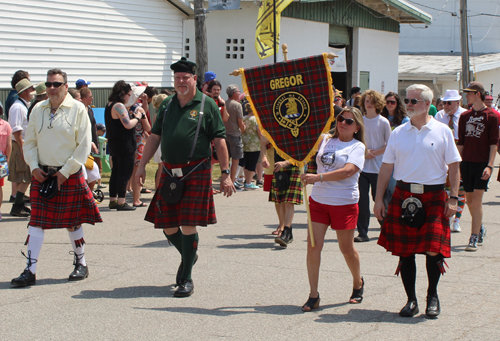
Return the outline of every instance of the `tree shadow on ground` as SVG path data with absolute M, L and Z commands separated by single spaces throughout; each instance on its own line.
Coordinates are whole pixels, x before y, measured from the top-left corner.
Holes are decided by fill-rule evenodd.
M 324 323 L 340 323 L 344 322 L 359 323 L 391 323 L 410 324 L 414 325 L 426 321 L 425 313 L 411 318 L 400 317 L 398 313 L 378 310 L 362 309 L 350 309 L 347 314 L 323 314 L 319 315 L 315 322 Z
M 282 315 L 287 316 L 305 314 L 301 310 L 301 306 L 289 305 L 270 305 L 268 306 L 257 305 L 253 306 L 244 306 L 222 307 L 210 309 L 205 308 L 185 307 L 146 308 L 135 308 L 135 309 L 160 311 L 169 312 L 191 314 L 196 314 L 214 316 L 219 316 L 223 317 L 246 314 L 261 314 Z M 322 306 L 319 310 L 324 310 L 330 308 L 335 308 L 348 304 L 346 303 L 335 304 Z
M 152 242 L 147 243 L 142 245 L 134 246 L 134 248 L 160 248 L 169 247 L 171 246 L 168 241 L 167 239 L 163 240 L 160 240 Z
M 131 299 L 136 298 L 159 297 L 167 297 L 173 295 L 173 290 L 175 286 L 173 285 L 161 286 L 134 286 L 130 287 L 116 288 L 112 290 L 83 290 L 80 294 L 72 296 L 72 298 L 79 299 L 100 299 L 104 298 L 113 299 Z

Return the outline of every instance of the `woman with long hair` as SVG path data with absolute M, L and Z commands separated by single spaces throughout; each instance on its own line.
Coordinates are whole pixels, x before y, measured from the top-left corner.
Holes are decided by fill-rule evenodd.
M 353 291 L 348 303 L 361 303 L 363 299 L 364 281 L 361 275 L 359 255 L 354 245 L 354 232 L 357 224 L 359 191 L 358 190 L 358 179 L 363 168 L 366 154 L 364 135 L 364 126 L 362 114 L 357 108 L 350 107 L 343 109 L 337 119 L 337 123 L 332 131 L 323 138 L 316 157 L 317 169 L 317 174 L 305 174 L 300 176 L 304 185 L 314 184 L 309 200 L 312 225 L 314 235 L 315 247 L 311 247 L 311 237 L 308 233 L 307 265 L 310 288 L 309 299 L 301 309 L 306 312 L 311 311 L 319 307 L 320 298 L 318 290 L 319 272 L 321 257 L 321 253 L 324 243 L 326 232 L 329 226 L 336 231 L 338 244 L 353 278 Z
M 392 130 L 396 127 L 409 121 L 409 119 L 406 114 L 406 110 L 404 105 L 399 95 L 392 91 L 391 91 L 386 94 L 385 99 L 386 104 L 382 111 L 381 115 L 388 119 L 391 125 Z
M 132 94 L 132 87 L 122 80 L 115 84 L 109 97 L 109 101 L 105 108 L 105 123 L 107 130 L 108 147 L 112 158 L 112 168 L 109 186 L 110 202 L 108 208 L 126 211 L 135 210 L 135 207 L 128 205 L 125 201 L 126 190 L 127 184 L 133 172 L 136 149 L 135 132 L 134 128 L 141 119 L 141 114 L 137 112 L 130 115 L 125 105 L 129 100 Z

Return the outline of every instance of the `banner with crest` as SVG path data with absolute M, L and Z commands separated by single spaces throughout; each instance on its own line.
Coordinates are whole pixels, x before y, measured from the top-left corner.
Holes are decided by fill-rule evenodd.
M 320 55 L 241 70 L 243 87 L 263 134 L 271 143 L 281 157 L 295 165 L 301 167 L 308 163 L 317 151 L 320 135 L 329 131 L 334 118 L 332 81 L 330 71 L 329 61 L 326 53 Z

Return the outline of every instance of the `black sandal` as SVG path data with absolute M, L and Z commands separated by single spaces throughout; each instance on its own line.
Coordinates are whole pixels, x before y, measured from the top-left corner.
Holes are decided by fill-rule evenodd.
M 306 312 L 310 312 L 319 307 L 320 300 L 319 293 L 317 298 L 315 298 L 309 297 L 308 301 L 302 306 L 302 311 Z M 307 308 L 309 309 L 306 309 Z
M 365 282 L 362 276 L 362 287 L 359 289 L 354 289 L 353 287 L 353 291 L 349 301 L 349 303 L 353 304 L 357 304 L 361 303 L 363 299 L 363 294 Z

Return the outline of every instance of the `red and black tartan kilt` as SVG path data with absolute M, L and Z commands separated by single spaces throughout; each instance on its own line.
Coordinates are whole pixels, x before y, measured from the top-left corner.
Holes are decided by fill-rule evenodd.
M 449 218 L 446 218 L 444 213 L 445 205 L 448 196 L 444 190 L 439 191 L 427 192 L 423 194 L 415 194 L 397 187 L 389 204 L 388 212 L 379 237 L 378 244 L 382 246 L 388 251 L 392 252 L 393 255 L 407 257 L 416 253 L 435 252 L 448 259 L 451 255 Z M 404 200 L 411 196 L 418 198 L 424 206 L 426 213 L 426 220 L 424 224 L 420 229 L 408 227 L 404 222 L 402 218 L 403 210 L 401 206 Z
M 212 189 L 211 168 L 207 169 L 193 172 L 183 180 L 184 184 L 184 193 L 182 198 L 177 204 L 167 204 L 161 197 L 161 189 L 165 180 L 169 175 L 162 171 L 159 188 L 157 189 L 146 214 L 145 220 L 154 224 L 156 228 L 166 228 L 184 226 L 204 226 L 217 223 Z M 187 166 L 187 164 L 168 164 L 168 168 L 182 168 Z
M 272 184 L 269 196 L 269 201 L 274 202 L 279 204 L 283 203 L 302 204 L 303 202 L 302 187 L 302 183 L 300 179 L 300 171 L 298 167 L 290 166 L 283 169 L 283 171 L 288 172 L 290 176 L 290 184 L 289 188 L 285 191 L 278 191 L 276 187 L 276 180 L 273 176 Z
M 70 176 L 61 186 L 61 188 L 53 198 L 49 200 L 42 198 L 39 191 L 42 185 L 33 176 L 31 184 L 30 197 L 31 207 L 30 226 L 39 227 L 46 229 L 69 228 L 78 226 L 84 223 L 93 225 L 98 222 L 102 222 L 101 216 L 92 193 L 89 188 L 80 169 L 78 172 Z

